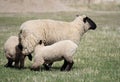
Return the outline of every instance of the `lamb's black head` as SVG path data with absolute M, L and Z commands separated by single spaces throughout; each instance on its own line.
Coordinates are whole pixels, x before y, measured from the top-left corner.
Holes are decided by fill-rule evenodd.
M 84 17 L 86 18 L 83 18 L 83 22 L 85 23 L 89 23 L 90 26 L 89 29 L 95 30 L 97 26 L 93 20 L 88 17 Z

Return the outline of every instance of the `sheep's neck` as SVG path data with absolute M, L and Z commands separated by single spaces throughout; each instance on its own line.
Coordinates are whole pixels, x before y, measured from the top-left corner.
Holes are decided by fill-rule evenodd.
M 80 36 L 83 36 L 86 31 L 84 28 L 84 24 L 82 23 L 80 23 L 77 21 L 78 22 L 74 21 L 73 20 L 72 24 L 74 27 L 75 28 L 79 31 Z M 74 23 L 76 22 L 76 24 Z

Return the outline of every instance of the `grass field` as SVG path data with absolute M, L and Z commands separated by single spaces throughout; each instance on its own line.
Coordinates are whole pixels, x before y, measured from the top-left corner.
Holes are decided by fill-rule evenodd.
M 0 14 L 0 82 L 120 82 L 120 12 L 61 12 L 59 13 L 42 13 L 32 14 L 34 13 L 28 14 Z M 18 70 L 19 69 L 9 68 L 5 68 L 4 65 L 5 65 L 7 61 L 4 55 L 3 48 L 4 43 L 9 36 L 18 34 L 20 26 L 24 21 L 32 19 L 45 18 L 67 21 L 72 21 L 74 18 L 76 14 L 81 14 L 79 15 L 85 14 L 92 18 L 96 23 L 98 27 L 95 31 L 90 31 L 85 34 L 82 38 L 80 42 L 80 44 L 76 54 L 75 53 L 74 60 L 75 64 L 70 72 L 60 72 L 59 68 L 60 68 L 63 62 L 56 62 L 53 66 L 51 70 L 52 71 L 45 71 L 42 66 L 42 70 L 37 72 L 33 71 L 32 72 L 29 68 Z M 30 67 L 33 63 L 27 60 L 29 59 L 26 59 L 26 63 L 25 65 L 26 67 Z

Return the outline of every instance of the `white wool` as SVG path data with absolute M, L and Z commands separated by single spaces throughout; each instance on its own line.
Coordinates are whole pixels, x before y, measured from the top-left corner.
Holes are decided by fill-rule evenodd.
M 49 46 L 39 45 L 36 46 L 34 52 L 35 54 L 33 67 L 37 67 L 43 64 L 43 63 L 48 64 L 52 62 L 57 61 L 64 59 L 70 62 L 74 61 L 73 60 L 73 56 L 76 51 L 76 50 L 78 46 L 73 42 L 69 40 L 62 40 L 64 41 L 60 41 L 53 44 Z
M 88 26 L 86 25 L 85 27 L 83 20 L 83 18 L 86 16 L 84 15 L 85 16 L 80 16 L 75 19 L 74 21 L 70 22 L 56 21 L 47 19 L 45 20 L 39 20 L 41 19 L 35 20 L 31 20 L 26 22 L 21 25 L 20 31 L 19 38 L 21 38 L 21 43 L 23 47 L 23 52 L 24 54 L 28 54 L 32 52 L 33 52 L 33 51 L 35 47 L 39 42 L 41 40 L 45 40 L 46 42 L 45 46 L 46 45 L 49 45 L 61 40 L 71 40 L 77 44 L 79 44 L 79 42 L 83 34 L 88 30 Z
M 4 47 L 5 55 L 7 59 L 10 59 L 15 60 L 16 54 L 17 53 L 16 48 L 19 42 L 18 41 L 18 37 L 16 36 L 11 36 L 11 38 L 10 36 L 6 42 L 5 41 Z M 19 52 L 19 51 L 18 50 L 18 52 Z

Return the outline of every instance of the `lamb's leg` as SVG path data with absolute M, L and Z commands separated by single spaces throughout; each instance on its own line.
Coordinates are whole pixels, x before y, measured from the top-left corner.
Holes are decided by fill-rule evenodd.
M 53 63 L 52 61 L 51 63 L 47 64 L 49 68 L 51 68 Z
M 65 70 L 66 71 L 70 71 L 74 63 L 73 61 L 71 62 L 69 62 L 66 67 Z
M 62 66 L 60 70 L 63 71 L 64 71 L 68 63 L 65 59 L 64 61 L 64 64 Z
M 52 62 L 48 64 L 43 64 L 46 70 L 50 70 L 51 66 L 52 66 L 53 62 Z
M 47 64 L 43 64 L 45 69 L 46 70 L 50 70 L 50 68 Z
M 65 66 L 65 71 L 70 71 L 74 63 L 73 60 L 74 59 L 70 56 L 68 55 L 64 57 L 67 63 L 66 68 Z
M 13 60 L 9 59 L 8 59 L 8 63 L 5 65 L 3 66 L 8 67 L 14 67 L 12 66 Z

